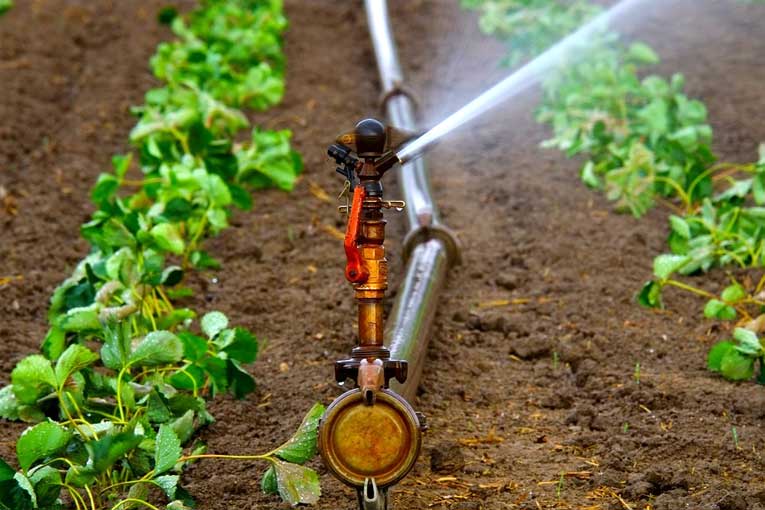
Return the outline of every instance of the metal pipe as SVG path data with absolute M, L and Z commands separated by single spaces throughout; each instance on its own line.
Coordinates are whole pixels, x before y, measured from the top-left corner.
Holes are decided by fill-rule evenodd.
M 408 400 L 415 398 L 426 354 L 430 330 L 436 310 L 438 296 L 442 288 L 448 268 L 457 258 L 457 243 L 448 230 L 441 225 L 438 209 L 433 199 L 424 159 L 419 158 L 402 165 L 399 174 L 399 184 L 407 205 L 406 209 L 409 232 L 407 236 L 405 250 L 409 255 L 405 276 L 399 288 L 392 312 L 386 323 L 385 340 L 391 351 L 391 358 L 409 361 L 409 373 L 405 384 L 392 383 L 392 389 Z M 391 125 L 413 131 L 417 130 L 414 101 L 403 85 L 404 79 L 393 37 L 386 0 L 365 0 L 367 19 L 377 61 L 386 112 Z

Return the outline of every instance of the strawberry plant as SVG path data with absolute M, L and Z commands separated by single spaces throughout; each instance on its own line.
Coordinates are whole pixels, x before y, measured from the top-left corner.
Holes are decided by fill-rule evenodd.
M 463 8 L 480 11 L 479 25 L 482 32 L 500 39 L 508 46 L 508 54 L 503 63 L 510 66 L 514 66 L 523 61 L 540 53 L 577 28 L 589 19 L 601 11 L 601 8 L 585 0 L 460 0 Z
M 616 33 L 600 32 L 576 50 L 543 85 L 543 101 L 537 111 L 537 120 L 552 125 L 554 136 L 542 145 L 557 148 L 569 155 L 584 155 L 586 160 L 581 170 L 582 181 L 590 187 L 603 190 L 619 211 L 628 211 L 638 218 L 658 202 L 670 209 L 669 252 L 654 259 L 654 279 L 646 283 L 636 297 L 639 303 L 648 307 L 663 307 L 662 290 L 670 286 L 705 298 L 704 317 L 725 320 L 739 319 L 757 332 L 765 328 L 765 275 L 755 284 L 747 278 L 739 281 L 734 278 L 718 295 L 681 280 L 677 276 L 694 275 L 716 267 L 761 268 L 765 265 L 765 146 L 760 147 L 759 161 L 747 164 L 719 163 L 711 148 L 712 130 L 707 121 L 707 109 L 703 103 L 684 95 L 684 78 L 680 73 L 667 78 L 646 73 L 646 67 L 659 61 L 658 55 L 644 43 L 623 44 Z M 511 43 L 510 62 L 520 59 L 514 44 L 530 33 L 540 33 L 552 18 L 534 18 L 535 12 L 556 13 L 571 22 L 566 31 L 576 28 L 572 15 L 589 11 L 586 6 L 558 0 L 531 2 L 476 2 L 464 3 L 485 8 L 481 27 Z M 739 345 L 726 342 L 717 345 L 710 354 L 709 368 L 735 380 L 751 378 L 754 360 L 762 359 L 747 333 L 738 332 Z M 529 15 L 536 23 L 521 28 L 513 23 Z M 542 42 L 538 51 L 561 37 Z M 525 13 L 522 6 L 532 4 L 534 8 Z
M 757 382 L 765 385 L 765 344 L 755 333 L 748 329 L 742 328 L 736 328 L 733 334 L 735 341 L 722 341 L 713 346 L 708 355 L 708 367 L 711 371 L 718 372 L 726 378 L 734 381 L 751 379 L 755 371 L 755 365 L 758 369 Z
M 50 329 L 42 343 L 41 353 L 22 359 L 11 374 L 11 384 L 0 390 L 0 417 L 36 423 L 23 434 L 17 445 L 19 472 L 0 461 L 0 507 L 18 510 L 63 508 L 65 502 L 78 510 L 157 507 L 158 488 L 173 510 L 192 506 L 191 497 L 177 484 L 184 465 L 200 458 L 228 456 L 203 454 L 204 446 L 194 440 L 195 432 L 212 421 L 205 400 L 227 391 L 240 399 L 255 389 L 255 380 L 245 367 L 257 357 L 258 343 L 254 335 L 244 328 L 232 327 L 221 312 L 206 312 L 197 324 L 197 311 L 178 305 L 192 290 L 184 285 L 186 274 L 193 269 L 216 269 L 221 264 L 203 249 L 204 240 L 226 228 L 233 208 L 248 209 L 253 205 L 249 190 L 272 185 L 290 191 L 301 168 L 300 158 L 289 146 L 290 131 L 253 130 L 249 141 L 234 144 L 234 136 L 250 124 L 239 107 L 266 108 L 281 99 L 284 78 L 280 36 L 286 24 L 279 1 L 205 0 L 200 9 L 171 21 L 179 40 L 161 46 L 152 61 L 155 72 L 166 84 L 146 93 L 146 104 L 133 110 L 140 119 L 129 136 L 136 152 L 113 157 L 113 171 L 101 174 L 90 195 L 97 209 L 80 231 L 93 250 L 52 294 L 48 316 Z M 302 465 L 315 454 L 316 429 L 321 406 L 314 407 L 293 439 L 268 454 L 237 457 L 263 460 L 270 463 L 262 486 L 293 504 L 314 502 L 319 494 L 317 475 Z

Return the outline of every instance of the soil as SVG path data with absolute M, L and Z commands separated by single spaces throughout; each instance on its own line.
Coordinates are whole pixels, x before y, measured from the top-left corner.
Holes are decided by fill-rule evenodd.
M 550 132 L 532 120 L 538 92 L 531 90 L 431 153 L 428 162 L 445 222 L 461 234 L 464 264 L 452 271 L 440 306 L 415 407 L 427 415 L 430 428 L 419 464 L 391 495 L 394 508 L 473 510 L 559 508 L 619 509 L 630 508 L 730 510 L 765 508 L 765 434 L 765 391 L 753 383 L 731 384 L 704 370 L 708 346 L 728 334 L 723 327 L 700 318 L 700 301 L 668 292 L 666 312 L 640 309 L 632 295 L 650 275 L 652 258 L 665 249 L 667 211 L 657 207 L 641 220 L 613 213 L 605 198 L 586 189 L 578 180 L 579 163 L 537 146 Z M 210 406 L 218 421 L 202 433 L 210 452 L 238 454 L 266 451 L 288 436 L 314 401 L 328 403 L 341 392 L 332 381 L 332 361 L 345 356 L 354 343 L 352 292 L 342 278 L 343 252 L 330 227 L 344 227 L 333 206 L 310 192 L 318 186 L 332 196 L 342 185 L 324 154 L 327 143 L 363 116 L 377 115 L 378 83 L 363 11 L 357 2 L 287 1 L 291 28 L 287 36 L 288 90 L 283 105 L 253 117 L 255 124 L 293 129 L 295 146 L 305 156 L 306 172 L 293 194 L 269 191 L 256 194 L 254 212 L 236 215 L 233 226 L 208 244 L 226 270 L 197 276 L 199 309 L 218 309 L 258 333 L 264 348 L 252 369 L 259 382 L 258 392 L 243 401 L 222 398 Z M 153 83 L 146 64 L 157 43 L 171 35 L 153 20 L 165 0 L 22 0 L 0 20 L 0 202 L 0 276 L 19 276 L 0 288 L 0 382 L 7 383 L 13 365 L 24 356 L 37 351 L 44 332 L 48 295 L 88 250 L 77 230 L 92 210 L 87 193 L 114 153 L 127 151 L 127 134 L 134 121 L 127 111 Z M 663 57 L 659 73 L 684 72 L 689 95 L 705 100 L 716 135 L 715 148 L 726 160 L 753 160 L 758 142 L 765 139 L 763 41 L 764 7 L 731 1 L 679 0 L 649 3 L 625 23 L 624 31 L 651 43 Z M 503 75 L 497 64 L 503 48 L 478 32 L 475 16 L 461 12 L 453 0 L 393 1 L 393 23 L 411 88 L 419 94 L 424 117 L 431 122 Z M 188 469 L 183 480 L 202 510 L 287 508 L 259 490 L 260 464 L 234 461 L 204 461 Z M 315 461 L 325 493 L 317 509 L 354 509 L 353 491 L 338 483 Z M 391 216 L 390 255 L 393 281 L 400 272 L 401 218 Z M 14 442 L 24 425 L 2 422 L 0 457 L 14 459 Z M 697 284 L 715 289 L 725 285 L 726 275 L 719 270 Z M 495 300 L 512 300 L 515 304 L 496 306 Z M 398 198 L 392 184 L 387 196 Z

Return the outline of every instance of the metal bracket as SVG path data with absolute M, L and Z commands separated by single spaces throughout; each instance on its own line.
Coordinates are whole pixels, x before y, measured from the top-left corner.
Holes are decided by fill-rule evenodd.
M 388 492 L 387 488 L 383 489 L 378 488 L 373 478 L 365 478 L 364 487 L 357 490 L 359 505 L 360 510 L 388 510 Z
M 459 265 L 461 262 L 461 247 L 458 239 L 455 233 L 450 229 L 442 225 L 423 225 L 412 230 L 406 235 L 403 244 L 403 258 L 406 261 L 417 246 L 433 239 L 438 239 L 444 243 L 450 266 Z

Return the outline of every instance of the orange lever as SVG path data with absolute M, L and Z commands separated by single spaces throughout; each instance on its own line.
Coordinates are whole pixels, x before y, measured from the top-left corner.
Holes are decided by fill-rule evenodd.
M 347 226 L 346 234 L 344 240 L 344 247 L 347 260 L 345 272 L 346 279 L 350 282 L 360 284 L 365 282 L 369 275 L 368 270 L 364 267 L 360 251 L 357 245 L 357 240 L 359 232 L 361 211 L 365 195 L 365 190 L 363 186 L 357 186 L 354 191 L 350 214 Z

